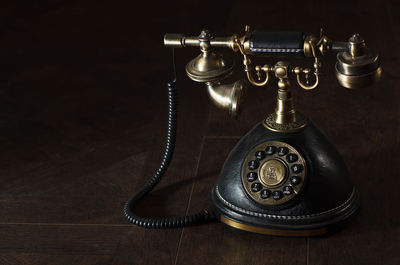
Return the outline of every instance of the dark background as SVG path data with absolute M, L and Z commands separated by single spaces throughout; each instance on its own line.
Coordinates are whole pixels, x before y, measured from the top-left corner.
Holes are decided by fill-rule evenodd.
M 400 264 L 400 229 L 399 198 L 400 146 L 399 57 L 400 34 L 399 5 L 398 1 L 334 1 L 327 3 L 320 1 L 164 1 L 59 1 L 1 1 L 0 9 L 0 264 L 393 264 Z M 164 145 L 166 129 L 166 83 L 170 77 L 170 51 L 161 43 L 165 32 L 175 32 L 196 35 L 204 28 L 223 36 L 242 32 L 246 24 L 261 30 L 299 30 L 318 34 L 321 26 L 331 39 L 345 41 L 353 32 L 359 32 L 370 46 L 378 50 L 382 56 L 383 77 L 380 83 L 368 88 L 352 91 L 339 87 L 334 75 L 335 56 L 323 57 L 323 73 L 320 86 L 312 91 L 304 91 L 297 86 L 293 88 L 297 108 L 312 120 L 332 141 L 344 157 L 355 182 L 362 194 L 362 210 L 352 223 L 339 233 L 322 238 L 280 238 L 235 231 L 219 223 L 173 230 L 147 230 L 129 225 L 122 215 L 123 204 L 133 192 L 139 188 L 158 166 Z M 184 65 L 200 52 L 194 48 L 178 49 L 179 125 L 175 157 L 165 178 L 151 195 L 138 207 L 137 212 L 148 216 L 181 215 L 208 207 L 209 191 L 215 182 L 224 159 L 239 139 L 274 108 L 275 86 L 249 89 L 241 117 L 236 121 L 210 103 L 203 85 L 192 82 L 184 74 Z M 268 59 L 260 62 L 272 64 L 277 60 Z M 312 61 L 304 61 L 301 65 L 311 65 Z M 244 74 L 239 66 L 237 76 Z

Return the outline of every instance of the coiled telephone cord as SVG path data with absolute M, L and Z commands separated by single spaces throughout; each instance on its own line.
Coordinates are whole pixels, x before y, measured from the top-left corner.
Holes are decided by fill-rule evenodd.
M 168 91 L 168 124 L 166 144 L 162 160 L 160 165 L 150 180 L 135 194 L 127 201 L 124 207 L 124 214 L 128 221 L 138 226 L 146 228 L 178 228 L 195 224 L 203 223 L 214 219 L 213 215 L 206 209 L 192 215 L 177 217 L 153 218 L 146 218 L 138 216 L 132 212 L 137 203 L 153 190 L 165 173 L 171 161 L 175 145 L 177 121 L 177 106 L 176 79 L 175 56 L 174 49 L 172 49 L 173 59 L 174 81 L 167 83 Z

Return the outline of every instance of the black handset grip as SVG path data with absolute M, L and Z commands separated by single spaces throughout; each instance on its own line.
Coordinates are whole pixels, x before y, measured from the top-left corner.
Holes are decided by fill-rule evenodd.
M 302 32 L 271 32 L 255 31 L 251 33 L 250 42 L 250 52 L 256 56 L 268 56 L 272 57 L 279 56 L 304 56 L 304 40 L 306 35 Z

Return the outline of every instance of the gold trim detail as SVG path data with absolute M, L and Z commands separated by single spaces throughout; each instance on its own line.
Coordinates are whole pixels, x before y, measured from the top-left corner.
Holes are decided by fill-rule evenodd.
M 227 218 L 226 217 L 221 215 L 220 217 L 220 221 L 225 224 L 231 227 L 233 227 L 237 229 L 255 233 L 269 235 L 279 236 L 294 237 L 298 237 L 315 236 L 322 235 L 327 233 L 327 229 L 325 228 L 326 227 L 317 229 L 309 230 L 285 230 L 273 229 L 255 226 L 248 225 L 237 222 Z
M 298 121 L 293 122 L 280 124 L 276 122 L 276 114 L 274 113 L 270 114 L 263 122 L 264 127 L 272 131 L 290 133 L 299 131 L 306 127 L 307 123 L 307 121 L 305 117 L 300 113 L 296 112 Z

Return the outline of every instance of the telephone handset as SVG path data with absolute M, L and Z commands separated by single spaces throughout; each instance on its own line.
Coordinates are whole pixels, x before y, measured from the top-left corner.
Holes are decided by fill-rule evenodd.
M 229 226 L 242 230 L 263 234 L 287 236 L 315 236 L 333 232 L 341 228 L 356 214 L 359 207 L 359 195 L 351 180 L 343 159 L 326 137 L 315 127 L 311 121 L 295 110 L 291 92 L 290 76 L 294 75 L 299 86 L 308 91 L 318 86 L 321 65 L 321 57 L 329 53 L 337 53 L 336 76 L 340 85 L 349 89 L 365 87 L 374 83 L 380 79 L 382 71 L 378 54 L 367 47 L 363 38 L 358 34 L 352 35 L 347 42 L 336 42 L 331 40 L 321 32 L 319 37 L 301 32 L 271 32 L 251 31 L 247 25 L 243 36 L 215 37 L 204 29 L 199 36 L 185 36 L 181 34 L 166 34 L 163 39 L 166 47 L 177 48 L 193 46 L 200 48 L 201 53 L 186 65 L 186 74 L 192 80 L 204 83 L 210 98 L 217 106 L 228 111 L 233 116 L 238 116 L 240 109 L 240 105 L 247 83 L 257 86 L 266 86 L 274 76 L 278 79 L 277 101 L 275 110 L 246 134 L 231 151 L 222 168 L 218 181 L 211 191 L 212 213 L 206 210 L 190 216 L 152 219 L 137 216 L 132 212 L 136 203 L 152 190 L 165 172 L 172 157 L 174 147 L 176 126 L 175 81 L 168 83 L 169 110 L 167 144 L 161 165 L 152 178 L 125 205 L 124 214 L 131 223 L 148 228 L 171 228 L 209 221 L 215 218 Z M 231 84 L 224 84 L 223 80 L 232 74 L 234 67 L 233 61 L 215 52 L 215 48 L 228 48 L 242 55 L 245 74 L 247 81 L 241 79 Z M 312 67 L 306 68 L 294 65 L 287 61 L 278 61 L 274 65 L 252 66 L 251 56 L 260 57 L 286 58 L 291 56 L 312 58 L 314 62 Z M 175 60 L 173 66 L 175 74 Z

